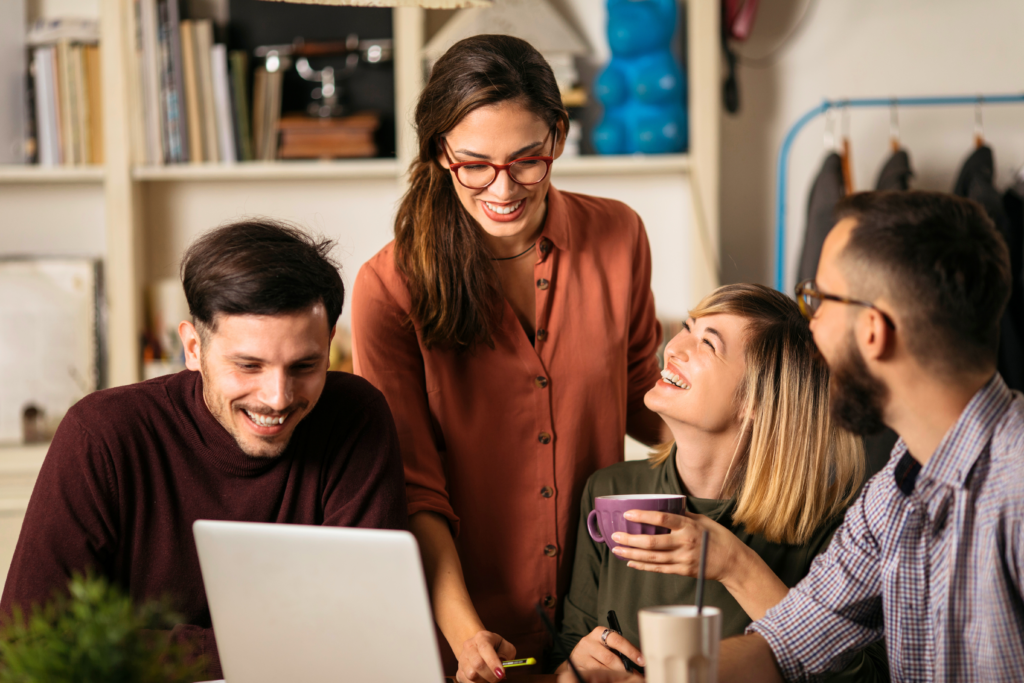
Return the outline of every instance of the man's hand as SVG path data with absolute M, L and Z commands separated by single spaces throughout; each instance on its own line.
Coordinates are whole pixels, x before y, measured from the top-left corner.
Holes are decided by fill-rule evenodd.
M 502 666 L 502 660 L 514 659 L 517 648 L 497 634 L 486 631 L 480 631 L 471 638 L 465 641 L 458 656 L 459 666 L 455 679 L 460 683 L 492 683 L 505 678 L 505 672 Z
M 609 648 L 616 650 L 621 653 L 640 666 L 644 665 L 642 654 L 636 647 L 621 635 L 611 631 L 603 644 L 600 638 L 606 629 L 599 626 L 579 641 L 572 653 L 571 659 L 578 669 L 583 670 L 607 669 L 625 672 L 625 668 L 619 656 Z M 564 669 L 568 670 L 568 666 L 564 664 L 559 670 Z

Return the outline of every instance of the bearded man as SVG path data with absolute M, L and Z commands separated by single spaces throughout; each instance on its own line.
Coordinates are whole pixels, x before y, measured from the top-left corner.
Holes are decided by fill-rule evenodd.
M 800 284 L 797 293 L 818 347 L 832 370 L 830 396 L 834 418 L 848 429 L 867 435 L 888 426 L 901 435 L 886 467 L 868 482 L 829 546 L 802 581 L 742 637 L 722 643 L 722 680 L 807 680 L 842 667 L 852 653 L 885 636 L 892 680 L 1017 681 L 1024 670 L 1024 396 L 1009 390 L 996 370 L 999 326 L 1011 287 L 1008 249 L 979 204 L 937 192 L 861 193 L 845 199 L 838 207 L 838 222 L 826 239 L 815 281 Z
M 200 237 L 185 253 L 180 272 L 193 320 L 179 323 L 188 370 L 138 384 L 95 392 L 79 402 L 65 416 L 51 444 L 31 498 L 0 605 L 3 614 L 48 600 L 54 591 L 65 588 L 71 573 L 93 571 L 120 586 L 136 601 L 168 596 L 183 620 L 170 634 L 207 659 L 209 678 L 222 678 L 192 530 L 194 520 L 204 519 L 401 529 L 407 526 L 403 471 L 394 422 L 383 395 L 360 377 L 328 371 L 330 344 L 344 299 L 344 287 L 335 264 L 328 257 L 332 242 L 316 240 L 292 227 L 266 220 L 251 220 L 222 227 Z

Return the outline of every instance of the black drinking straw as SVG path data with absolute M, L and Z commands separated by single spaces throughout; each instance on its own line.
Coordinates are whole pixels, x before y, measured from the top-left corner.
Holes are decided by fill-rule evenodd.
M 536 610 L 540 617 L 546 629 L 553 639 L 553 644 L 556 656 L 560 655 L 565 657 L 565 659 L 573 673 L 579 683 L 586 683 L 578 670 L 572 661 L 568 653 L 565 652 L 557 632 L 544 610 L 543 607 L 539 601 L 536 605 Z
M 701 540 L 701 549 L 697 582 L 696 595 L 696 607 L 697 615 L 700 616 L 702 611 L 705 573 L 707 555 L 708 531 L 703 530 Z

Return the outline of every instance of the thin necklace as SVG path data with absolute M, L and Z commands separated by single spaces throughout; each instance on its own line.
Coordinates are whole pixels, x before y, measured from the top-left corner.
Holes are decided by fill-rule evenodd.
M 537 243 L 533 243 L 525 250 L 519 254 L 510 257 L 494 258 L 490 259 L 493 261 L 505 261 L 517 259 L 525 255 L 535 248 L 536 244 Z

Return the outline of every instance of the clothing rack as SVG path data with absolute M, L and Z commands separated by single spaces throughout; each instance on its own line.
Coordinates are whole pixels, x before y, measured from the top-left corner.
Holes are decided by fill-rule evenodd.
M 824 100 L 822 104 L 808 111 L 795 122 L 788 130 L 779 153 L 777 172 L 776 210 L 776 260 L 775 285 L 777 290 L 785 292 L 786 204 L 787 178 L 790 151 L 797 135 L 805 126 L 817 117 L 833 109 L 855 108 L 908 107 L 966 105 L 982 106 L 992 104 L 1024 104 L 1024 94 L 1006 94 L 988 95 L 980 94 L 968 96 L 909 97 L 901 98 L 868 98 L 833 100 Z

